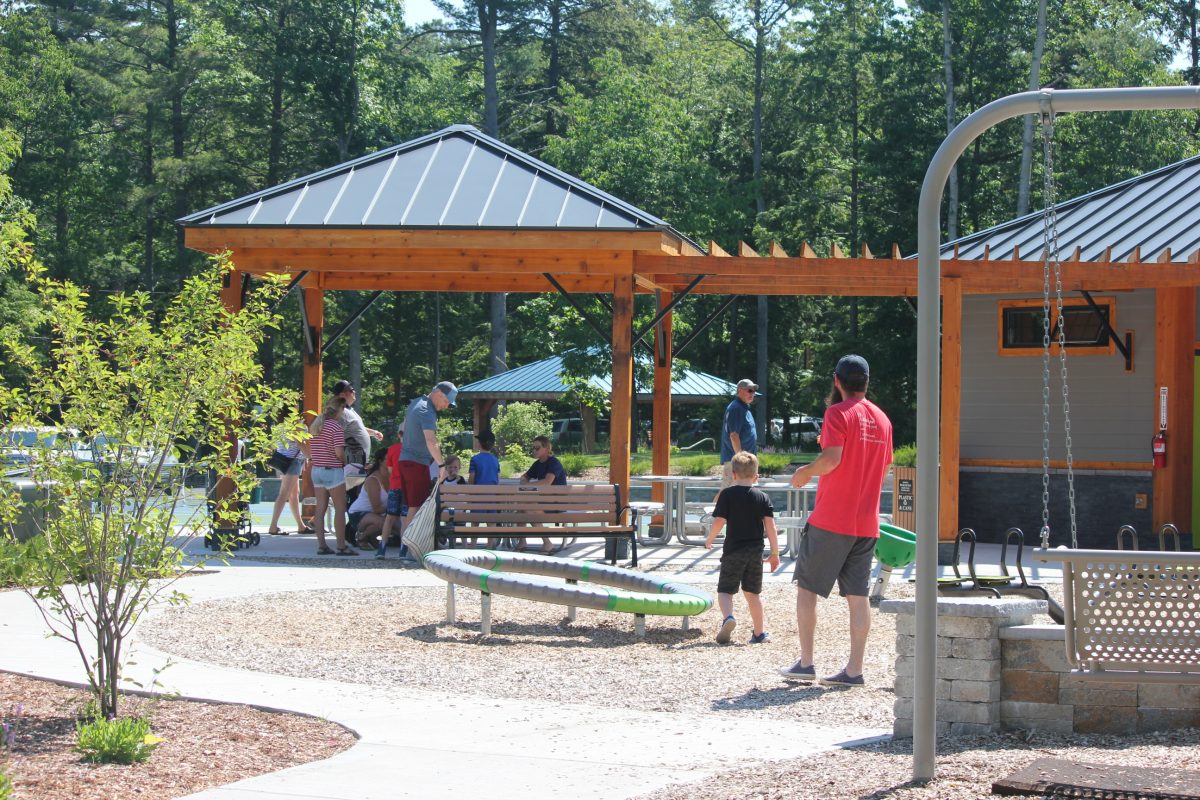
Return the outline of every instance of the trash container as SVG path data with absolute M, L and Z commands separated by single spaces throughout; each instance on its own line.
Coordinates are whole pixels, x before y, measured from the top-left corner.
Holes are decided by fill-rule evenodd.
M 620 538 L 610 538 L 605 541 L 605 559 L 611 561 L 629 559 L 629 539 L 624 537 Z
M 261 503 L 263 492 L 261 484 L 256 484 L 251 490 L 249 494 L 249 503 L 254 504 Z

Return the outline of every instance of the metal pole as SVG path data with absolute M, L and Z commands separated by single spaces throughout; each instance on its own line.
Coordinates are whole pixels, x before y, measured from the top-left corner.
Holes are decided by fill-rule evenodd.
M 940 310 L 940 209 L 945 183 L 958 158 L 977 137 L 1000 122 L 1027 114 L 1200 108 L 1200 87 L 1173 87 L 1026 91 L 1001 98 L 975 111 L 952 130 L 931 159 L 921 190 L 918 211 L 918 297 L 917 530 L 922 533 L 917 539 L 916 658 L 914 687 L 913 778 L 919 782 L 935 778 L 936 592 L 938 514 L 938 460 L 940 448 L 939 346 Z

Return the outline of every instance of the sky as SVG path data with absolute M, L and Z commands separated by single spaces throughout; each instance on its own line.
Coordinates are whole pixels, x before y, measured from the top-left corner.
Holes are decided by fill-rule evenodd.
M 407 0 L 404 4 L 404 16 L 406 24 L 411 27 L 442 17 L 441 12 L 436 8 L 431 0 Z

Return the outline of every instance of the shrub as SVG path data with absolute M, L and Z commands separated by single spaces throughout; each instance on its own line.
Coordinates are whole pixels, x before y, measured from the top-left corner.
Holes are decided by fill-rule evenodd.
M 29 585 L 27 577 L 31 572 L 36 562 L 41 561 L 46 555 L 46 543 L 44 537 L 37 536 L 22 543 L 12 538 L 0 537 L 0 588 L 5 588 Z M 76 580 L 82 576 L 73 576 Z
M 0 800 L 10 800 L 13 796 L 13 787 L 10 779 L 2 772 L 0 772 Z
M 785 469 L 794 459 L 792 454 L 784 453 L 766 453 L 760 452 L 758 454 L 760 474 L 767 475 L 782 473 Z
M 524 454 L 523 448 L 537 436 L 548 436 L 551 431 L 551 424 L 547 409 L 541 403 L 525 403 L 515 402 L 509 404 L 499 412 L 492 424 L 492 430 L 499 440 L 500 452 L 506 457 L 511 457 L 515 451 Z
M 566 454 L 560 454 L 557 456 L 562 464 L 568 476 L 577 477 L 583 475 L 586 470 L 590 468 L 592 461 L 587 455 L 579 454 L 570 453 Z
M 51 634 L 74 644 L 105 717 L 116 716 L 126 640 L 146 609 L 159 602 L 181 604 L 188 598 L 177 590 L 174 581 L 199 565 L 185 560 L 181 527 L 201 537 L 213 529 L 213 515 L 226 524 L 240 515 L 234 504 L 247 500 L 255 475 L 237 463 L 232 441 L 246 440 L 246 452 L 269 454 L 273 442 L 302 438 L 296 411 L 296 393 L 265 386 L 257 356 L 266 331 L 278 324 L 272 308 L 283 289 L 280 278 L 269 277 L 246 296 L 242 311 L 231 314 L 222 301 L 223 282 L 240 279 L 227 258 L 217 257 L 209 267 L 184 281 L 179 293 L 160 307 L 142 292 L 108 296 L 106 315 L 94 315 L 86 289 L 51 277 L 39 263 L 26 263 L 27 278 L 50 322 L 36 339 L 11 326 L 0 327 L 0 359 L 22 369 L 28 378 L 19 388 L 0 384 L 0 419 L 6 427 L 44 427 L 52 423 L 58 436 L 73 438 L 79 448 L 53 448 L 29 466 L 29 477 L 41 491 L 39 499 L 27 502 L 15 489 L 0 482 L 0 539 L 9 538 L 2 524 L 19 519 L 33 505 L 41 552 L 22 562 L 21 587 L 37 602 Z M 215 475 L 222 496 L 210 495 L 214 513 L 209 515 L 206 502 L 192 503 L 183 488 L 191 477 Z
M 77 724 L 78 743 L 76 748 L 89 762 L 127 764 L 144 762 L 149 757 L 161 739 L 151 734 L 149 721 L 141 718 L 125 718 L 109 719 L 98 717 L 89 722 Z
M 507 477 L 516 477 L 526 472 L 533 462 L 532 457 L 514 448 L 501 462 L 502 470 L 502 474 Z
M 916 467 L 917 449 L 915 443 L 901 446 L 895 449 L 893 455 L 893 465 L 901 467 Z
M 677 462 L 679 474 L 690 476 L 701 477 L 706 476 L 710 473 L 711 469 L 720 463 L 717 455 L 697 455 L 679 459 Z

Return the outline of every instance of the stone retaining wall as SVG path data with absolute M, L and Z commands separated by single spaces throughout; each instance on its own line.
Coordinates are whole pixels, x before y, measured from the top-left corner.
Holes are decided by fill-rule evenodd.
M 1065 652 L 1065 635 L 1062 626 L 1030 624 L 1034 614 L 1046 612 L 1044 600 L 967 598 L 938 599 L 936 714 L 937 735 L 969 735 L 1009 729 L 1065 733 L 1103 733 L 1126 734 L 1200 726 L 1200 686 L 1082 680 L 1071 675 Z M 897 614 L 895 705 L 894 736 L 912 737 L 915 658 L 915 600 L 892 600 L 881 603 L 880 611 Z

